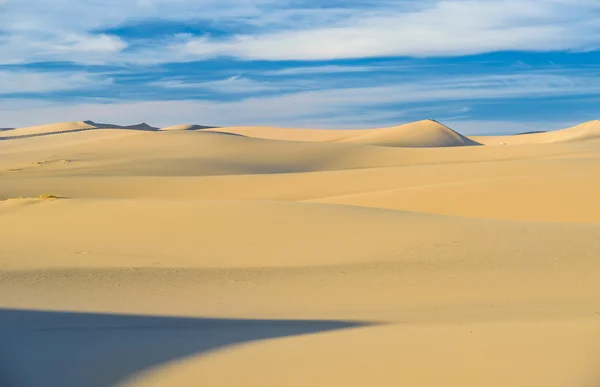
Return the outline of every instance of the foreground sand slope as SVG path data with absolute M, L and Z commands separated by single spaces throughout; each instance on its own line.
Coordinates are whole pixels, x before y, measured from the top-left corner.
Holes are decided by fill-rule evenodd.
M 424 131 L 386 130 L 344 133 L 274 131 L 281 139 L 238 136 L 180 127 L 166 132 L 133 128 L 105 128 L 0 141 L 0 385 L 19 387 L 195 386 L 199 385 L 326 386 L 596 386 L 600 380 L 600 263 L 600 139 L 595 139 L 593 123 L 547 142 L 543 136 L 504 146 L 404 147 L 433 138 L 465 143 L 464 137 L 423 120 Z M 44 193 L 66 197 L 58 200 L 34 198 Z
M 124 385 L 233 385 L 241 383 L 268 385 L 303 385 L 323 382 L 359 386 L 372 379 L 385 386 L 409 383 L 440 385 L 561 385 L 586 381 L 593 374 L 600 335 L 598 328 L 600 229 L 598 224 L 551 224 L 453 218 L 318 204 L 234 202 L 102 201 L 78 200 L 39 201 L 19 200 L 2 204 L 2 250 L 3 262 L 1 307 L 45 310 L 28 329 L 8 310 L 4 313 L 1 358 L 21 359 L 22 364 L 55 364 L 36 372 L 11 376 L 23 382 L 43 374 L 44 380 L 58 380 L 57 386 L 77 386 L 83 376 L 95 379 L 86 386 L 112 385 L 95 383 L 105 380 L 129 381 Z M 278 335 L 276 326 L 290 319 L 363 322 L 376 325 L 353 328 L 346 322 L 333 331 L 303 337 L 292 331 L 287 339 L 260 341 Z M 206 317 L 236 319 L 255 342 L 242 345 L 208 344 L 215 335 L 230 337 L 230 328 L 204 324 Z M 77 315 L 58 315 L 56 328 L 46 329 L 58 311 L 100 312 L 113 316 L 81 320 Z M 196 318 L 188 322 L 143 320 L 147 315 Z M 241 319 L 268 319 L 273 321 L 257 332 Z M 31 339 L 14 341 L 19 332 Z M 119 313 L 140 316 L 131 321 Z M 77 372 L 65 371 L 75 363 Z

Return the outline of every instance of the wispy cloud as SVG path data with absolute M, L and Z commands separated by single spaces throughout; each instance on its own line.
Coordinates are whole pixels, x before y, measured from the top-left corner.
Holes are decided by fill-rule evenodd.
M 284 87 L 278 87 L 274 84 L 266 82 L 260 82 L 237 75 L 225 79 L 203 82 L 187 82 L 184 80 L 163 80 L 149 84 L 151 85 L 171 89 L 185 89 L 208 90 L 219 93 L 232 94 L 248 94 L 264 92 L 272 92 L 283 91 Z
M 316 90 L 288 92 L 223 100 L 214 99 L 159 101 L 137 101 L 127 102 L 112 100 L 101 102 L 83 102 L 62 106 L 58 101 L 50 107 L 45 106 L 28 109 L 26 104 L 5 106 L 0 104 L 3 119 L 2 126 L 19 126 L 29 119 L 22 114 L 27 109 L 41 120 L 78 120 L 87 119 L 122 122 L 149 121 L 156 125 L 164 125 L 182 122 L 217 125 L 230 125 L 259 124 L 285 126 L 361 127 L 374 125 L 379 126 L 395 125 L 400 121 L 424 118 L 447 118 L 453 120 L 467 120 L 472 114 L 471 106 L 487 100 L 496 102 L 515 98 L 580 96 L 600 94 L 600 78 L 595 74 L 573 76 L 559 72 L 550 74 L 531 72 L 523 74 L 491 75 L 487 74 L 449 78 L 439 77 L 423 80 L 416 80 L 399 84 L 358 87 L 327 88 Z M 245 95 L 247 85 L 235 85 L 232 89 L 222 88 L 221 93 L 238 92 Z M 218 85 L 212 84 L 216 91 L 220 89 Z
M 292 67 L 278 70 L 264 71 L 262 75 L 277 76 L 301 75 L 314 74 L 326 74 L 349 73 L 355 73 L 386 70 L 381 66 L 354 66 L 332 65 L 325 65 L 323 66 Z
M 369 2 L 351 2 L 345 7 L 328 7 L 326 2 L 301 2 L 266 0 L 206 0 L 202 1 L 182 0 L 169 1 L 63 0 L 59 3 L 42 0 L 31 0 L 27 2 L 11 1 L 4 5 L 2 35 L 0 42 L 1 63 L 15 63 L 36 60 L 69 60 L 80 63 L 101 62 L 156 63 L 199 60 L 212 57 L 227 56 L 250 60 L 327 60 L 332 59 L 400 56 L 455 56 L 503 50 L 588 50 L 600 48 L 600 3 L 596 0 L 539 0 L 527 2 L 519 0 L 421 0 Z M 220 37 L 207 34 L 179 36 L 153 41 L 140 46 L 126 37 L 107 34 L 101 30 L 129 23 L 158 19 L 186 21 L 202 25 L 210 21 L 222 23 L 226 30 Z
M 112 78 L 97 74 L 91 74 L 84 72 L 44 72 L 22 71 L 4 71 L 0 70 L 0 95 L 53 92 L 83 89 L 92 89 L 109 86 L 113 84 Z
M 260 59 L 273 60 L 325 60 L 347 58 L 402 56 L 424 57 L 431 56 L 453 56 L 505 50 L 586 50 L 598 48 L 600 44 L 600 4 L 596 1 L 576 1 L 542 0 L 531 2 L 512 0 L 495 1 L 448 0 L 444 1 L 424 1 L 419 8 L 408 12 L 393 6 L 386 10 L 359 11 L 334 25 L 318 25 L 307 28 L 286 28 L 254 34 L 242 34 L 224 38 L 196 37 L 177 45 L 177 49 L 197 58 L 220 56 L 229 56 L 252 60 Z

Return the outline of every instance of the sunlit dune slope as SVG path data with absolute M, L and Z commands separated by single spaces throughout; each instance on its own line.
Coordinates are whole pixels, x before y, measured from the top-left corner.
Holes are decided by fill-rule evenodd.
M 572 127 L 555 131 L 532 133 L 528 133 L 510 136 L 470 136 L 471 139 L 485 145 L 510 145 L 539 144 L 583 140 L 600 138 L 600 120 L 594 120 Z
M 56 133 L 60 133 L 90 129 L 96 129 L 97 127 L 90 123 L 82 121 L 75 121 L 73 122 L 65 122 L 29 127 L 17 128 L 7 131 L 0 131 L 0 139 L 6 137 L 29 136 L 51 134 Z
M 130 130 L 153 131 L 159 129 L 144 123 L 129 125 L 121 125 L 98 123 L 91 121 L 75 121 L 71 122 L 62 122 L 38 126 L 18 128 L 4 131 L 0 131 L 0 139 L 14 139 L 32 137 L 82 131 L 96 129 L 123 129 Z
M 190 130 L 198 130 L 202 129 L 215 128 L 211 126 L 196 125 L 194 124 L 179 124 L 181 125 L 176 125 L 160 128 L 161 131 L 169 131 Z
M 240 134 L 251 137 L 291 141 L 332 142 L 343 142 L 367 145 L 374 145 L 396 147 L 436 147 L 478 145 L 476 142 L 433 120 L 424 120 L 394 127 L 375 129 L 342 130 L 306 129 L 288 129 L 269 127 L 227 127 L 210 130 L 215 131 Z
M 395 127 L 387 128 L 366 130 L 362 133 L 350 136 L 339 140 L 341 142 L 357 143 L 361 144 L 397 147 L 444 147 L 474 145 L 479 145 L 478 143 L 456 132 L 444 125 L 432 120 L 425 120 Z

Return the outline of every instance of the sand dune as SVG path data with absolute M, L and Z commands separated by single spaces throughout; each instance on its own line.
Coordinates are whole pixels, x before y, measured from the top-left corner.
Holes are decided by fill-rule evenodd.
M 315 129 L 306 129 L 284 128 L 261 126 L 253 126 L 243 127 L 223 127 L 210 129 L 210 131 L 215 132 L 238 134 L 249 137 L 275 140 L 290 141 L 322 142 L 333 141 L 340 139 L 357 132 L 357 130 L 337 130 Z
M 75 121 L 73 122 L 63 122 L 39 126 L 16 128 L 4 131 L 0 131 L 0 139 L 26 137 L 32 137 L 55 134 L 60 134 L 95 129 L 121 129 L 138 130 L 153 131 L 159 129 L 143 123 L 132 125 L 121 125 L 97 123 L 92 121 Z
M 600 138 L 600 120 L 594 120 L 572 127 L 560 130 L 545 132 L 526 133 L 515 136 L 471 136 L 472 139 L 485 145 L 511 145 L 534 144 L 539 144 L 559 142 L 583 140 Z
M 85 121 L 2 131 L 0 145 L 0 386 L 16 387 L 195 386 L 199 385 L 326 386 L 595 386 L 600 378 L 596 368 L 600 359 L 600 264 L 600 139 L 597 120 L 560 131 L 512 136 L 468 138 L 435 121 L 423 121 L 391 128 L 337 131 L 248 127 L 207 129 L 188 124 L 158 129 L 146 124 L 122 126 Z
M 165 131 L 186 130 L 198 130 L 202 129 L 215 128 L 211 126 L 206 126 L 191 124 L 179 124 L 181 125 L 177 125 L 160 128 L 161 131 Z
M 435 121 L 430 120 L 426 120 L 394 127 L 370 130 L 366 130 L 364 134 L 360 134 L 349 136 L 338 141 L 372 145 L 401 147 L 443 147 L 473 145 L 481 145 L 476 142 Z
M 92 124 L 87 123 L 83 121 L 77 121 L 73 122 L 64 122 L 45 125 L 11 129 L 10 131 L 4 131 L 0 132 L 0 138 L 5 137 L 32 136 L 56 133 L 60 133 L 90 129 L 94 129 L 97 127 Z
M 600 137 L 600 124 L 598 120 L 587 122 L 577 126 L 561 130 L 546 132 L 540 131 L 509 136 L 465 136 L 434 120 L 424 120 L 389 128 L 346 130 L 288 129 L 269 127 L 226 127 L 210 130 L 215 131 L 241 134 L 251 137 L 280 140 L 295 141 L 326 142 L 345 142 L 372 145 L 400 147 L 439 147 L 473 145 L 510 145 L 537 144 L 591 139 Z
M 509 136 L 465 136 L 434 120 L 424 120 L 387 128 L 344 130 L 310 129 L 297 129 L 270 127 L 219 127 L 188 124 L 175 125 L 159 128 L 143 123 L 132 125 L 122 125 L 98 123 L 91 121 L 64 122 L 31 127 L 0 129 L 0 139 L 9 138 L 28 137 L 51 134 L 59 134 L 90 129 L 124 129 L 150 131 L 189 131 L 200 130 L 228 134 L 235 134 L 249 137 L 274 140 L 308 142 L 336 142 L 393 147 L 447 147 L 471 145 L 517 145 L 550 143 L 600 138 L 600 121 L 594 120 L 569 128 L 560 130 L 527 132 Z
M 146 123 L 142 123 L 131 125 L 118 125 L 112 124 L 96 123 L 92 121 L 84 121 L 96 128 L 103 129 L 124 129 L 137 130 L 154 131 L 159 129 L 159 128 L 151 126 Z
M 200 131 L 151 132 L 128 130 L 104 129 L 0 143 L 0 163 L 5 184 L 0 186 L 0 198 L 36 196 L 45 192 L 55 192 L 63 196 L 78 198 L 138 198 L 211 200 L 222 199 L 306 201 L 374 207 L 450 215 L 521 220 L 562 221 L 594 221 L 600 219 L 600 208 L 596 195 L 600 181 L 584 177 L 600 172 L 597 140 L 511 147 L 391 148 L 344 143 L 281 142 Z M 573 191 L 578 192 L 578 200 L 571 200 Z M 72 184 L 72 175 L 77 175 L 77 184 Z
M 376 129 L 340 130 L 308 129 L 286 129 L 270 127 L 226 127 L 210 130 L 215 131 L 233 133 L 251 137 L 280 140 L 295 141 L 326 142 L 344 142 L 368 145 L 374 145 L 396 147 L 438 147 L 472 145 L 478 145 L 476 142 L 433 120 L 426 120 L 406 124 L 395 127 Z

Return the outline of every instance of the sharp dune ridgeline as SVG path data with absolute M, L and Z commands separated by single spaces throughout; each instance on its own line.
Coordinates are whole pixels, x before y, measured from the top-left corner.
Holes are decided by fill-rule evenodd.
M 160 128 L 161 131 L 172 131 L 187 130 L 191 130 L 210 129 L 214 128 L 216 127 L 212 126 L 194 125 L 192 124 L 179 124 L 181 125 L 176 125 Z
M 82 121 L 0 130 L 0 386 L 28 387 L 191 386 L 485 386 L 596 386 L 600 378 L 600 135 L 600 120 L 560 130 L 500 136 L 468 136 L 431 119 L 387 128 L 340 130 L 257 127 L 221 127 L 187 124 L 159 128 L 148 124 L 118 125 Z

